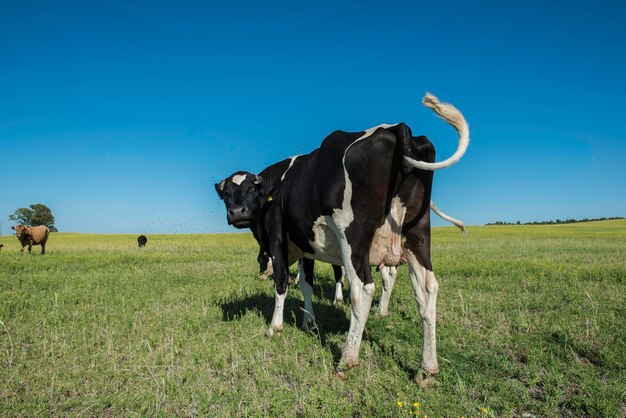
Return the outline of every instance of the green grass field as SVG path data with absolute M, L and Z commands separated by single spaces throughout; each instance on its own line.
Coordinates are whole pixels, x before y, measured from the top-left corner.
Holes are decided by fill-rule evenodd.
M 251 235 L 150 235 L 147 248 L 138 250 L 135 235 L 52 234 L 44 257 L 35 246 L 32 255 L 20 256 L 16 237 L 0 237 L 5 246 L 0 253 L 0 416 L 71 415 L 106 416 L 147 415 L 258 416 L 410 416 L 418 401 L 420 416 L 579 416 L 626 417 L 626 220 L 551 226 L 470 227 L 465 239 L 453 228 L 433 229 L 433 263 L 440 285 L 438 304 L 438 346 L 441 371 L 434 384 L 424 390 L 411 381 L 421 361 L 421 325 L 405 266 L 400 268 L 387 319 L 377 316 L 381 284 L 375 272 L 377 292 L 361 350 L 361 363 L 342 381 L 333 373 L 349 323 L 349 305 L 339 309 L 332 305 L 334 282 L 330 265 L 317 264 L 314 303 L 318 322 L 318 332 L 300 331 L 302 298 L 295 284 L 290 287 L 285 313 L 285 331 L 269 341 L 264 335 L 273 310 L 273 283 L 257 280 L 256 245 Z

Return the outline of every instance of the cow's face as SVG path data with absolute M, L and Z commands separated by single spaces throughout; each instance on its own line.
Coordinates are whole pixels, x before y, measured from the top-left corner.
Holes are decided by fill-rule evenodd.
M 19 226 L 14 226 L 10 228 L 14 230 L 15 230 L 17 238 L 20 239 L 24 236 L 30 234 L 30 228 L 27 226 L 21 225 L 17 225 Z
M 216 190 L 220 198 L 224 201 L 227 211 L 227 223 L 238 228 L 249 228 L 252 224 L 260 219 L 262 206 L 266 199 L 263 189 L 263 179 L 259 176 L 246 172 L 238 172 L 215 184 Z

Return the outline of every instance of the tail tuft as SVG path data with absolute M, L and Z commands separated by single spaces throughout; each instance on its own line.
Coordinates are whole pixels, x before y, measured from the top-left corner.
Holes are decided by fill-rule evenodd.
M 447 159 L 441 162 L 431 163 L 415 160 L 407 156 L 404 157 L 406 162 L 410 165 L 415 168 L 432 171 L 448 167 L 459 161 L 466 151 L 469 144 L 469 127 L 460 111 L 451 104 L 447 103 L 441 103 L 437 97 L 427 92 L 421 101 L 423 105 L 431 109 L 440 117 L 454 128 L 457 132 L 459 136 L 458 147 L 455 153 Z
M 423 96 L 422 103 L 425 107 L 428 107 L 432 109 L 440 103 L 437 97 L 428 92 Z

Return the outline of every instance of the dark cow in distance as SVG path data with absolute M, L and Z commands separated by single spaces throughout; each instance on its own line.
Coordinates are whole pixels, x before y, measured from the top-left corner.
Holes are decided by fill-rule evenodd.
M 23 256 L 24 247 L 28 245 L 28 252 L 31 253 L 32 247 L 34 245 L 41 245 L 41 254 L 45 255 L 45 248 L 50 232 L 48 226 L 33 226 L 17 225 L 10 228 L 16 232 L 16 236 L 22 245 L 21 252 Z
M 138 246 L 139 248 L 144 247 L 146 246 L 147 242 L 147 238 L 145 235 L 141 235 L 137 238 Z
M 336 131 L 323 140 L 322 144 L 305 158 L 293 160 L 282 179 L 265 179 L 262 172 L 258 175 L 240 170 L 215 185 L 226 206 L 228 223 L 238 228 L 248 228 L 255 224 L 261 226 L 256 232 L 272 257 L 275 283 L 275 305 L 273 317 L 267 335 L 271 336 L 283 328 L 283 313 L 288 281 L 288 266 L 303 257 L 343 266 L 350 285 L 351 301 L 351 319 L 338 370 L 358 364 L 363 331 L 369 315 L 374 289 L 370 266 L 384 267 L 398 266 L 403 259 L 408 263 L 411 282 L 422 320 L 424 340 L 421 368 L 428 374 L 435 375 L 439 370 L 436 348 L 436 303 L 438 288 L 430 257 L 430 207 L 433 171 L 448 167 L 460 160 L 469 145 L 469 128 L 462 114 L 452 105 L 440 102 L 434 96 L 427 94 L 422 102 L 453 127 L 460 134 L 456 152 L 444 161 L 435 163 L 435 148 L 425 136 L 414 137 L 406 124 L 382 125 L 360 132 Z M 421 380 L 421 372 L 415 378 Z
M 4 244 L 0 244 L 0 251 L 4 246 Z

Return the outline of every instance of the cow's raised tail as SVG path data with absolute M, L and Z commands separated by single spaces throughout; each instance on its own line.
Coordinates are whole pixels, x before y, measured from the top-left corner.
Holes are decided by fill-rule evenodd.
M 442 103 L 433 95 L 426 93 L 422 101 L 423 105 L 433 110 L 439 116 L 452 126 L 459 133 L 458 147 L 455 153 L 450 157 L 444 161 L 432 163 L 420 161 L 404 156 L 405 161 L 413 167 L 420 169 L 432 171 L 448 167 L 458 162 L 465 153 L 469 144 L 469 127 L 461 112 L 452 105 L 448 103 Z

